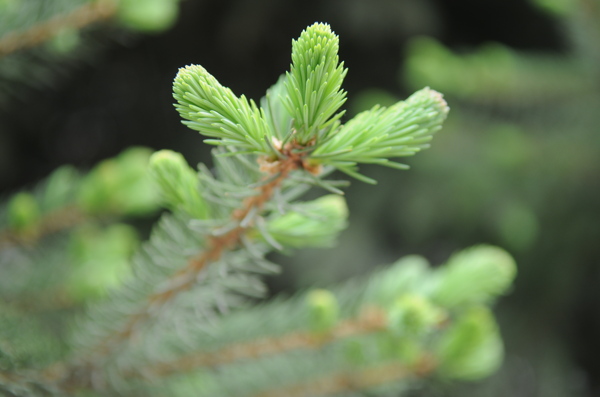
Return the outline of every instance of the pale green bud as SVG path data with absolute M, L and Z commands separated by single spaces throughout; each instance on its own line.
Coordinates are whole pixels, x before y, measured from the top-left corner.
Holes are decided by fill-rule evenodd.
M 150 178 L 148 165 L 152 150 L 145 147 L 132 147 L 119 154 L 116 159 L 118 168 L 118 188 L 116 192 L 116 198 L 120 204 L 123 213 L 137 215 L 142 215 L 157 210 L 159 201 L 158 192 L 155 185 Z
M 430 276 L 429 264 L 425 258 L 416 255 L 412 255 L 401 258 L 378 276 L 375 282 L 371 283 L 369 287 L 368 296 L 377 304 L 384 307 L 389 307 L 394 304 L 399 297 L 410 292 L 419 291 Z
M 442 376 L 455 379 L 474 380 L 488 376 L 498 369 L 501 364 L 504 354 L 502 341 L 493 315 L 487 307 L 473 307 L 461 316 L 440 339 L 436 350 L 439 363 L 439 371 Z
M 333 245 L 337 236 L 347 225 L 348 210 L 344 198 L 338 195 L 326 195 L 312 201 L 298 204 L 297 211 L 291 211 L 268 222 L 267 230 L 274 239 L 281 244 L 288 247 L 327 247 Z
M 194 218 L 204 219 L 208 217 L 208 208 L 198 189 L 198 178 L 196 172 L 188 166 L 187 162 L 181 154 L 168 150 L 162 150 L 153 154 L 150 160 L 150 174 L 155 183 L 159 186 L 162 198 L 166 205 L 173 210 L 182 210 Z
M 67 291 L 72 300 L 81 301 L 101 297 L 110 289 L 118 286 L 129 273 L 130 269 L 129 261 L 132 254 L 139 244 L 139 238 L 136 231 L 132 226 L 124 224 L 114 224 L 103 230 L 94 226 L 86 226 L 75 231 L 72 236 L 69 248 L 70 258 L 73 262 L 73 271 L 67 281 Z
M 339 318 L 339 307 L 337 299 L 330 291 L 323 289 L 317 289 L 312 291 L 308 294 L 306 299 L 308 310 L 308 320 L 310 329 L 315 332 L 322 333 L 329 331 L 335 326 Z
M 104 160 L 87 175 L 82 182 L 78 196 L 79 205 L 87 212 L 93 214 L 109 213 L 138 215 L 148 213 L 157 209 L 157 191 L 148 174 L 148 162 L 151 152 L 148 148 L 135 147 L 125 151 L 115 158 Z
M 388 315 L 388 327 L 395 335 L 402 336 L 420 336 L 425 334 L 434 329 L 445 317 L 445 313 L 423 297 L 415 294 L 408 294 L 399 298 L 391 308 Z
M 118 17 L 121 22 L 129 28 L 145 32 L 158 32 L 163 31 L 173 26 L 176 21 L 178 14 L 178 0 L 120 0 L 118 3 Z
M 11 228 L 19 232 L 25 232 L 32 231 L 36 226 L 40 220 L 40 211 L 39 206 L 34 197 L 30 193 L 22 192 L 13 196 L 8 205 L 8 223 Z
M 45 187 L 42 204 L 45 211 L 51 211 L 62 207 L 70 201 L 75 191 L 76 187 L 79 182 L 79 174 L 72 166 L 62 166 L 54 171 L 50 176 Z
M 78 201 L 83 210 L 91 214 L 108 213 L 117 211 L 116 204 L 111 196 L 111 192 L 116 191 L 117 187 L 117 174 L 116 165 L 114 159 L 109 159 L 103 161 L 99 164 L 84 177 L 78 193 Z
M 447 264 L 437 271 L 437 279 L 433 288 L 432 297 L 438 304 L 447 307 L 452 307 L 466 304 L 487 302 L 504 293 L 509 289 L 516 275 L 516 265 L 512 257 L 505 251 L 496 247 L 483 245 L 470 248 L 453 255 L 449 260 Z

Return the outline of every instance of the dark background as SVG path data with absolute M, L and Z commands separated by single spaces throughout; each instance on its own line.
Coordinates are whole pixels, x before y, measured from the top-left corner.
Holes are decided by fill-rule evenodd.
M 171 82 L 180 66 L 200 63 L 224 85 L 257 101 L 289 66 L 291 40 L 314 21 L 328 22 L 340 37 L 340 56 L 350 70 L 343 86 L 348 92 L 350 110 L 364 90 L 376 88 L 402 99 L 411 93 L 401 79 L 406 42 L 417 35 L 431 36 L 457 52 L 472 50 L 487 42 L 498 42 L 518 51 L 565 55 L 571 52 L 562 21 L 524 0 L 464 1 L 374 0 L 288 1 L 262 0 L 183 1 L 178 24 L 163 34 L 141 36 L 114 31 L 104 51 L 68 68 L 47 87 L 23 88 L 21 95 L 0 108 L 0 193 L 7 194 L 42 179 L 60 164 L 72 164 L 85 169 L 133 144 L 182 152 L 191 164 L 209 160 L 208 152 L 197 133 L 182 126 L 172 105 Z M 479 385 L 432 387 L 428 395 L 525 396 L 600 396 L 599 243 L 599 190 L 596 163 L 584 175 L 545 175 L 558 181 L 534 197 L 548 197 L 544 204 L 527 200 L 530 181 L 517 174 L 496 183 L 496 170 L 485 171 L 485 164 L 473 163 L 467 167 L 483 169 L 486 184 L 503 184 L 504 191 L 516 191 L 536 214 L 540 230 L 536 242 L 522 250 L 513 250 L 521 271 L 513 294 L 500 302 L 498 313 L 507 348 L 507 362 L 499 374 Z M 472 220 L 445 215 L 462 213 L 444 196 L 452 193 L 467 199 L 482 180 L 468 181 L 462 172 L 443 176 L 460 182 L 464 192 L 436 179 L 436 157 L 428 152 L 419 172 L 420 159 L 408 160 L 415 170 L 399 175 L 397 171 L 366 167 L 364 173 L 381 181 L 376 188 L 354 182 L 347 195 L 351 215 L 351 228 L 343 234 L 338 250 L 317 253 L 304 251 L 291 258 L 278 258 L 287 263 L 286 276 L 271 282 L 275 292 L 313 284 L 325 284 L 390 262 L 403 255 L 419 253 L 438 264 L 453 251 L 477 243 L 505 244 L 486 223 L 495 210 L 493 196 L 483 212 L 471 211 Z M 532 109 L 505 110 L 476 104 L 469 109 L 484 114 L 482 125 L 504 122 L 519 124 Z M 443 158 L 450 162 L 480 148 L 451 142 L 461 129 L 455 127 L 443 132 L 453 156 Z M 405 204 L 430 195 L 438 200 L 434 211 L 407 209 Z M 447 95 L 452 112 L 461 112 L 462 102 Z M 421 219 L 428 219 L 429 229 L 416 234 Z M 522 172 L 534 170 L 541 164 L 534 164 Z M 102 36 L 102 29 L 89 34 Z M 581 180 L 576 186 L 566 181 Z M 322 262 L 332 264 L 325 271 Z M 445 152 L 442 144 L 435 153 Z

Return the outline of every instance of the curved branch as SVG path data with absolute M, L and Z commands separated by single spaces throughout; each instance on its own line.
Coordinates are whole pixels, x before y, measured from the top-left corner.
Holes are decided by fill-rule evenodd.
M 371 307 L 366 309 L 356 318 L 351 318 L 341 322 L 328 332 L 324 334 L 317 334 L 313 332 L 295 332 L 277 337 L 270 337 L 229 345 L 219 350 L 211 352 L 202 352 L 184 356 L 172 361 L 160 363 L 147 368 L 139 369 L 134 373 L 129 376 L 149 376 L 156 378 L 193 370 L 202 367 L 214 367 L 229 364 L 233 362 L 278 354 L 300 349 L 307 349 L 311 350 L 318 349 L 327 344 L 351 337 L 368 334 L 384 330 L 387 323 L 386 314 L 377 308 Z
M 434 371 L 436 367 L 434 360 L 429 355 L 423 355 L 415 366 L 407 366 L 397 361 L 363 369 L 358 369 L 354 371 L 343 371 L 331 374 L 320 379 L 313 379 L 306 383 L 297 384 L 256 394 L 252 397 L 278 397 L 282 396 L 291 397 L 303 397 L 322 396 L 338 394 L 344 392 L 362 390 L 380 385 L 397 381 L 411 377 L 422 377 L 426 376 Z
M 224 234 L 209 237 L 206 249 L 198 255 L 189 259 L 187 265 L 172 276 L 169 280 L 169 288 L 156 291 L 148 296 L 142 307 L 135 313 L 129 316 L 121 328 L 106 337 L 88 350 L 85 356 L 68 363 L 59 371 L 58 378 L 62 379 L 62 387 L 68 389 L 83 387 L 89 383 L 91 374 L 97 371 L 102 362 L 113 354 L 123 344 L 132 339 L 142 324 L 146 323 L 158 309 L 192 287 L 197 279 L 198 274 L 208 265 L 220 259 L 225 252 L 236 248 L 247 231 L 253 226 L 252 222 L 246 222 L 246 218 L 253 213 L 259 214 L 266 204 L 292 171 L 303 167 L 302 156 L 293 154 L 273 162 L 268 175 L 262 180 L 269 181 L 256 188 L 257 194 L 244 199 L 242 206 L 232 212 L 231 219 L 237 222 L 238 226 Z M 58 364 L 54 369 L 62 367 Z
M 111 0 L 100 0 L 85 4 L 65 15 L 60 15 L 48 20 L 35 25 L 27 30 L 20 32 L 12 32 L 0 38 L 0 58 L 16 51 L 29 48 L 34 47 L 50 39 L 62 30 L 66 28 L 70 28 L 79 29 L 97 22 L 111 18 L 116 14 L 117 6 L 115 2 Z

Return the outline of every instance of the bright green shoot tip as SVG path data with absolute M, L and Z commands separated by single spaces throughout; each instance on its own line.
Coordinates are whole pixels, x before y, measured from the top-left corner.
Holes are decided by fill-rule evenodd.
M 230 89 L 223 86 L 200 65 L 191 65 L 180 69 L 174 81 L 174 97 L 177 101 L 176 108 L 185 120 L 183 123 L 192 129 L 199 131 L 202 135 L 218 139 L 209 142 L 214 144 L 235 146 L 260 153 L 271 153 L 270 147 L 265 140 L 265 136 L 272 135 L 262 112 L 252 100 L 248 100 L 245 96 L 237 97 Z
M 347 71 L 339 60 L 338 52 L 339 48 L 339 40 L 328 24 L 316 23 L 302 32 L 299 38 L 292 43 L 292 64 L 285 83 L 287 94 L 284 100 L 284 104 L 294 120 L 295 139 L 301 144 L 305 144 L 320 138 L 336 120 L 341 117 L 342 113 L 336 114 L 346 99 L 346 92 L 340 88 Z
M 425 88 L 411 95 L 407 100 L 399 102 L 388 108 L 376 106 L 370 110 L 360 113 L 344 125 L 328 140 L 315 149 L 312 155 L 312 159 L 319 159 L 322 163 L 331 165 L 352 176 L 367 182 L 373 181 L 357 173 L 357 163 L 369 163 L 382 165 L 400 169 L 408 169 L 406 165 L 390 161 L 391 158 L 410 156 L 428 147 L 434 133 L 441 129 L 443 122 L 447 116 L 449 109 L 441 94 L 429 88 Z
M 328 165 L 364 182 L 376 182 L 358 172 L 358 164 L 378 164 L 399 169 L 407 169 L 406 165 L 391 161 L 395 158 L 410 156 L 428 147 L 434 133 L 440 129 L 449 109 L 441 94 L 426 87 L 408 98 L 388 108 L 377 106 L 356 116 L 344 125 L 339 121 L 344 112 L 339 110 L 346 99 L 346 92 L 340 87 L 347 72 L 338 56 L 339 40 L 328 24 L 315 23 L 303 31 L 298 39 L 292 42 L 292 68 L 270 89 L 259 107 L 251 100 L 235 96 L 229 88 L 224 87 L 201 66 L 193 65 L 180 69 L 174 83 L 174 97 L 177 101 L 176 106 L 186 125 L 207 137 L 206 143 L 236 147 L 240 152 L 262 155 L 272 160 L 293 155 L 303 167 Z

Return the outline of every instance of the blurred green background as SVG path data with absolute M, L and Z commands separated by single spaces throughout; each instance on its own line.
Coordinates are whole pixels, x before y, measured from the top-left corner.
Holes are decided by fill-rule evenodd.
M 406 97 L 413 91 L 427 85 L 444 93 L 452 111 L 445 127 L 434 140 L 431 149 L 407 161 L 413 167 L 408 173 L 379 167 L 363 167 L 364 173 L 380 182 L 375 188 L 355 181 L 347 191 L 351 223 L 334 250 L 306 251 L 276 258 L 286 266 L 283 276 L 269 280 L 274 293 L 312 285 L 323 285 L 369 271 L 407 254 L 420 253 L 436 264 L 460 248 L 483 242 L 504 247 L 514 255 L 520 268 L 515 289 L 497 308 L 507 351 L 506 364 L 498 374 L 479 384 L 451 385 L 433 384 L 419 396 L 600 396 L 600 86 L 600 3 L 596 0 L 510 0 L 343 0 L 314 1 L 236 0 L 221 1 L 183 0 L 176 25 L 165 32 L 148 35 L 118 33 L 105 42 L 101 28 L 91 33 L 103 49 L 79 60 L 61 63 L 51 75 L 22 80 L 16 87 L 4 73 L 0 80 L 0 192 L 6 194 L 43 178 L 62 163 L 86 168 L 135 144 L 182 152 L 192 165 L 210 158 L 198 134 L 182 126 L 172 105 L 171 84 L 179 66 L 201 64 L 225 85 L 256 100 L 289 66 L 290 43 L 305 27 L 315 21 L 329 22 L 341 39 L 340 56 L 350 70 L 344 86 L 348 91 L 348 112 L 350 116 L 377 103 L 388 104 Z

